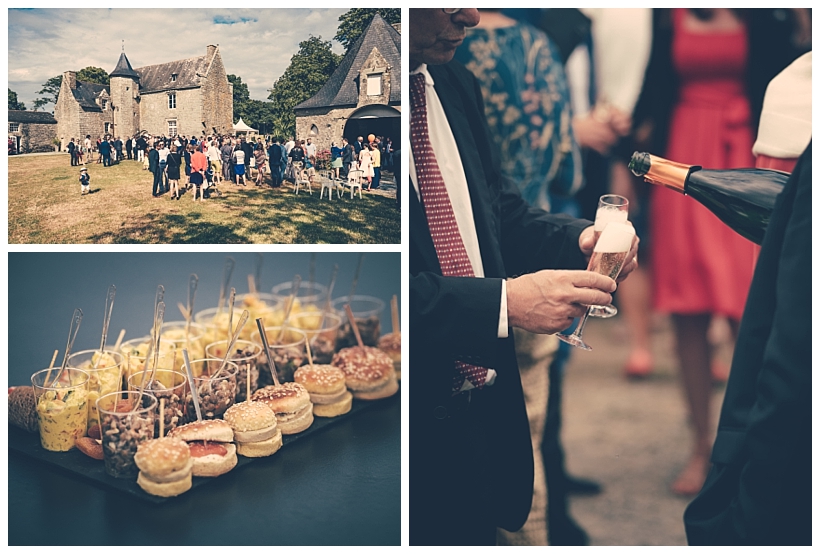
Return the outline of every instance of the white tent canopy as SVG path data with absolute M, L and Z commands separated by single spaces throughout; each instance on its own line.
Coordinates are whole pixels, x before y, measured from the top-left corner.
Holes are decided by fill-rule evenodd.
M 242 117 L 237 123 L 233 125 L 234 132 L 241 132 L 248 133 L 253 132 L 255 133 L 259 131 L 252 128 L 243 122 Z

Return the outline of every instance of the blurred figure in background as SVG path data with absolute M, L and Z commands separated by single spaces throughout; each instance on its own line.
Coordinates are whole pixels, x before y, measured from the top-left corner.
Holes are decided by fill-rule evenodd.
M 558 48 L 543 31 L 501 13 L 501 9 L 479 9 L 482 18 L 477 26 L 468 30 L 465 40 L 456 52 L 455 59 L 463 63 L 478 79 L 482 93 L 487 121 L 499 152 L 502 172 L 517 184 L 524 199 L 531 205 L 549 210 L 551 193 L 569 198 L 581 185 L 580 153 L 572 135 L 569 94 Z M 541 335 L 514 328 L 517 359 L 523 386 L 534 456 L 535 472 L 533 502 L 528 518 L 522 529 L 516 532 L 499 530 L 498 543 L 502 545 L 548 545 L 547 509 L 551 510 L 551 520 L 559 518 L 547 495 L 554 483 L 547 483 L 541 451 L 549 388 L 548 369 L 559 342 L 554 335 Z M 549 544 L 569 544 L 550 524 Z M 580 529 L 570 544 L 586 544 L 586 536 Z M 563 517 L 567 518 L 565 501 L 560 504 Z
M 766 83 L 796 57 L 793 13 L 784 9 L 656 9 L 653 16 L 652 52 L 644 83 L 644 88 L 634 115 L 638 147 L 678 162 L 716 169 L 754 166 L 751 151 Z M 701 488 L 707 474 L 713 433 L 710 410 L 712 349 L 707 337 L 712 315 L 726 316 L 735 337 L 753 272 L 755 250 L 753 244 L 733 232 L 704 207 L 675 192 L 656 187 L 652 189 L 650 222 L 653 305 L 657 311 L 671 314 L 678 359 L 689 417 L 694 431 L 692 455 L 671 489 L 682 496 L 694 496 Z

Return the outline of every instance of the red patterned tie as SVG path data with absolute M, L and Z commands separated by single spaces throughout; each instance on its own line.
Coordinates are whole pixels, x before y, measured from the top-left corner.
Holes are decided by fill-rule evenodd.
M 427 119 L 425 84 L 424 74 L 412 74 L 410 91 L 411 103 L 411 144 L 414 160 L 418 185 L 432 239 L 442 271 L 442 276 L 475 277 L 474 271 L 460 234 L 455 216 L 443 178 L 436 160 L 430 140 Z M 455 361 L 457 371 L 453 380 L 453 391 L 459 392 L 466 378 L 478 389 L 484 386 L 488 372 L 486 368 Z

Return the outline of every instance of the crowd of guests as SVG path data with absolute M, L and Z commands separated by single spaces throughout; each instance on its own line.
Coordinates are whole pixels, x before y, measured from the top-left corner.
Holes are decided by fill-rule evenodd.
M 339 146 L 334 141 L 329 151 L 319 152 L 312 138 L 302 140 L 294 137 L 287 140 L 277 137 L 256 137 L 216 135 L 195 137 L 179 136 L 170 137 L 143 135 L 123 138 L 106 135 L 93 141 L 90 135 L 79 141 L 72 137 L 67 147 L 72 166 L 97 163 L 107 167 L 125 160 L 135 160 L 143 163 L 143 168 L 152 174 L 152 197 L 159 198 L 167 193 L 173 200 L 179 200 L 182 191 L 193 191 L 193 199 L 202 201 L 206 198 L 221 195 L 217 185 L 225 182 L 245 188 L 249 181 L 257 187 L 281 188 L 285 181 L 295 182 L 302 175 L 312 184 L 318 169 L 331 169 L 336 179 L 344 180 L 354 171 L 359 170 L 366 190 L 380 189 L 382 169 L 393 171 L 395 151 L 392 139 L 371 134 L 365 139 L 359 135 L 353 143 L 343 137 Z

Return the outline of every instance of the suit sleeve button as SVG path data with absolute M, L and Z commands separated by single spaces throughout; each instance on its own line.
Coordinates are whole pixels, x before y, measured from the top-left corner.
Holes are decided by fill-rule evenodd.
M 445 419 L 448 415 L 447 410 L 444 406 L 438 406 L 433 410 L 433 414 L 436 419 L 441 420 Z

